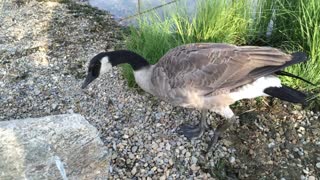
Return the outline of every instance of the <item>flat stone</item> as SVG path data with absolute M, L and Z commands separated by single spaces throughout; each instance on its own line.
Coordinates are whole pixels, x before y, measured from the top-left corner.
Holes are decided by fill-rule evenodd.
M 33 118 L 5 121 L 0 122 L 0 179 L 90 179 L 105 179 L 108 177 L 109 163 L 111 156 L 99 137 L 96 128 L 88 123 L 82 115 L 74 114 L 62 115 L 50 116 L 39 118 Z

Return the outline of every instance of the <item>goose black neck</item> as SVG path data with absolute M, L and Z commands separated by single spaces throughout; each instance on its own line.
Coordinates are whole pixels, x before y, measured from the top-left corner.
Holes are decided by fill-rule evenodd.
M 148 66 L 150 65 L 147 61 L 146 59 L 134 52 L 126 50 L 117 50 L 119 51 L 107 52 L 106 56 L 107 55 L 109 58 L 109 60 L 112 65 L 112 66 L 116 66 L 120 64 L 126 63 L 130 64 L 133 69 L 135 71 Z

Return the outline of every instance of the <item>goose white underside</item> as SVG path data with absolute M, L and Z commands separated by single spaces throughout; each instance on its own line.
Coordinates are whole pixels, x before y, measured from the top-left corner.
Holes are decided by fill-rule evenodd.
M 198 94 L 200 93 L 191 91 L 186 91 L 185 93 L 188 100 L 186 104 L 180 104 L 180 106 L 192 108 L 204 109 L 208 109 L 212 111 L 216 112 L 222 115 L 226 115 L 225 110 L 232 104 L 237 101 L 243 99 L 250 99 L 255 98 L 261 96 L 269 96 L 263 92 L 265 89 L 271 87 L 281 87 L 281 82 L 279 78 L 275 76 L 265 76 L 267 77 L 262 77 L 251 83 L 243 86 L 234 91 L 230 93 L 222 94 L 215 96 L 203 96 Z M 232 113 L 226 113 L 231 114 Z
M 252 83 L 245 85 L 239 88 L 235 91 L 229 94 L 230 97 L 235 101 L 237 101 L 243 99 L 248 99 L 255 98 L 261 96 L 269 96 L 263 92 L 266 88 L 273 87 L 281 87 L 281 81 L 278 77 L 274 76 L 265 76 L 267 77 L 262 77 L 258 79 Z

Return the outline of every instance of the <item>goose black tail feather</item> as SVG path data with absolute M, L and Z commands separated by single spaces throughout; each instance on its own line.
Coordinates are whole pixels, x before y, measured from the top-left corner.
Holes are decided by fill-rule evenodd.
M 285 63 L 285 64 L 281 66 L 279 66 L 283 68 L 299 63 L 304 62 L 308 60 L 307 54 L 302 52 L 294 52 L 296 53 L 292 53 L 291 56 L 292 56 L 292 60 Z
M 303 105 L 306 105 L 306 101 L 307 95 L 297 90 L 284 85 L 281 86 L 283 87 L 270 87 L 265 89 L 264 92 L 265 93 L 273 97 L 279 98 L 279 99 L 290 102 L 295 103 L 299 103 Z

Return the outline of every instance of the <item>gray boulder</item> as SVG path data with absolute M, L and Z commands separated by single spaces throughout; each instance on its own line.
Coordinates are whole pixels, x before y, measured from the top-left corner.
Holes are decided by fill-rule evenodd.
M 64 179 L 107 179 L 111 154 L 104 146 L 95 127 L 89 124 L 82 115 L 74 114 L 67 115 L 59 115 L 40 118 L 32 118 L 17 120 L 6 121 L 0 122 L 0 179 Z

